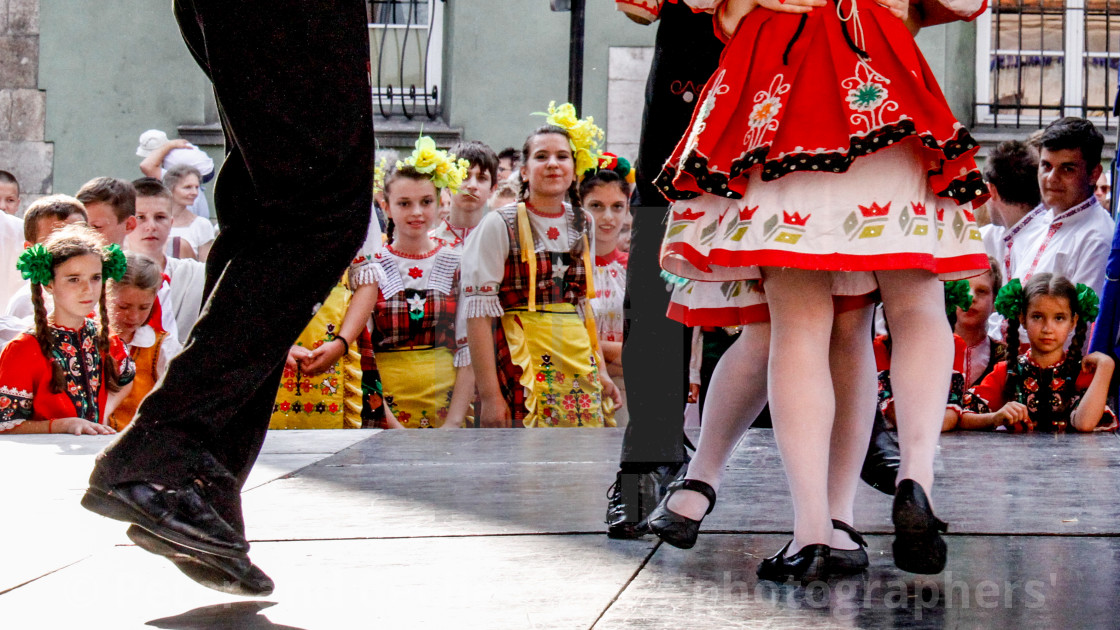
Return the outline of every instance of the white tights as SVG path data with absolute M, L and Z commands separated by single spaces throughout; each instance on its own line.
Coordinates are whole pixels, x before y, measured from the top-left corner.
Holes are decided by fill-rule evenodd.
M 766 269 L 767 292 L 774 326 L 763 323 L 747 326 L 716 366 L 704 410 L 700 441 L 686 477 L 703 481 L 718 490 L 724 467 L 738 443 L 766 402 L 768 382 L 774 430 L 794 501 L 794 541 L 788 551 L 791 555 L 807 544 L 827 543 L 838 549 L 855 547 L 845 533 L 832 531 L 831 518 L 853 524 L 855 495 L 870 436 L 876 397 L 874 357 L 870 341 L 872 308 L 866 307 L 834 315 L 829 275 L 792 269 Z M 912 478 L 929 493 L 933 483 L 933 465 L 952 361 L 952 343 L 945 317 L 941 284 L 930 272 L 908 270 L 879 272 L 877 276 L 893 338 L 892 376 L 902 455 L 899 479 Z M 702 494 L 682 490 L 670 497 L 669 509 L 698 520 L 709 506 Z
M 834 384 L 840 411 L 833 424 L 831 411 L 815 417 L 820 420 L 828 419 L 831 435 L 812 458 L 819 462 L 827 462 L 827 516 L 822 527 L 827 529 L 830 543 L 836 548 L 854 548 L 854 544 L 845 533 L 832 533 L 831 518 L 853 523 L 854 497 L 869 440 L 875 401 L 874 359 L 868 337 L 871 329 L 871 308 L 867 307 L 836 316 L 835 329 L 823 343 L 831 344 L 833 364 L 823 368 L 835 374 Z M 741 438 L 766 403 L 767 366 L 771 341 L 769 323 L 748 325 L 716 365 L 704 411 L 700 442 L 685 477 L 707 482 L 717 490 L 727 461 Z M 701 494 L 682 490 L 671 497 L 668 507 L 675 512 L 697 520 L 705 513 L 709 503 Z M 832 320 L 832 299 L 828 294 L 826 314 Z M 793 387 L 795 396 L 805 396 L 805 387 Z M 817 398 L 825 401 L 832 395 L 830 390 Z M 806 381 L 794 378 L 791 383 L 804 385 Z M 798 438 L 787 435 L 785 441 L 792 442 Z M 820 458 L 818 453 L 830 453 L 827 459 Z M 830 346 L 820 345 L 816 351 Z
M 932 497 L 933 465 L 944 416 L 946 397 L 950 384 L 953 356 L 952 334 L 945 317 L 943 286 L 932 273 L 918 270 L 899 270 L 876 273 L 892 338 L 891 380 L 898 427 L 901 461 L 898 480 L 909 478 L 917 482 Z

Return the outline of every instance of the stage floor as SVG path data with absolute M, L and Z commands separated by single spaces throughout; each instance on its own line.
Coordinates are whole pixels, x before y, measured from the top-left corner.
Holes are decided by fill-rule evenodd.
M 754 569 L 788 539 L 792 516 L 785 482 L 770 430 L 751 430 L 734 455 L 714 513 L 707 518 L 697 547 L 684 552 L 650 538 L 612 542 L 604 533 L 605 494 L 616 469 L 622 430 L 555 430 L 359 431 L 271 432 L 243 497 L 254 561 L 277 581 L 275 594 L 255 600 L 228 596 L 195 585 L 164 560 L 130 546 L 121 523 L 93 516 L 78 505 L 94 457 L 110 440 L 102 437 L 16 436 L 0 437 L 0 505 L 4 505 L 4 549 L 0 563 L 0 628 L 340 629 L 345 628 L 613 629 L 618 628 L 1117 628 L 1116 595 L 1120 589 L 1120 440 L 1113 434 L 1069 435 L 955 434 L 942 437 L 935 494 L 939 516 L 949 522 L 949 566 L 938 576 L 917 576 L 896 570 L 890 558 L 890 498 L 861 486 L 856 527 L 869 535 L 871 568 L 865 575 L 802 587 L 757 581 Z

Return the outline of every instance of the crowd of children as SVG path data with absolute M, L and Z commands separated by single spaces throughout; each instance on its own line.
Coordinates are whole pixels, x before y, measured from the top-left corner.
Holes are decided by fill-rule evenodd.
M 273 413 L 272 428 L 614 426 L 627 423 L 622 348 L 633 169 L 625 158 L 597 152 L 597 129 L 566 105 L 550 108 L 548 124 L 530 133 L 522 150 L 495 151 L 481 142 L 463 142 L 444 152 L 422 136 L 410 156 L 380 164 L 370 233 L 349 267 L 290 352 Z M 7 312 L 1 317 L 0 432 L 121 431 L 185 342 L 202 306 L 205 255 L 214 238 L 210 221 L 191 212 L 203 176 L 194 166 L 181 164 L 132 182 L 101 176 L 90 181 L 72 198 L 57 194 L 36 200 L 18 221 L 18 181 L 0 172 L 0 196 L 19 230 L 10 265 L 25 281 L 9 291 Z M 1085 351 L 1097 301 L 1093 286 L 1072 284 L 1055 265 L 1033 264 L 1033 276 L 1005 281 L 1026 235 L 1057 231 L 1034 185 L 1043 138 L 1034 146 L 1008 142 L 994 151 L 987 166 L 993 224 L 982 229 L 993 250 L 986 273 L 945 286 L 956 350 L 942 429 L 1080 431 L 1116 429 L 1115 402 L 1107 398 L 1113 360 L 1105 353 Z M 733 341 L 768 336 L 765 299 L 750 280 L 721 283 L 669 282 L 674 299 L 670 314 L 686 323 L 712 324 L 723 306 L 733 305 L 735 328 L 709 328 L 727 335 L 705 373 L 708 381 L 723 350 L 754 346 Z M 891 338 L 886 334 L 876 340 L 880 410 L 890 428 L 897 423 L 890 369 Z M 731 363 L 765 364 L 766 350 L 730 352 L 721 376 L 737 380 L 746 373 Z M 749 424 L 750 418 L 723 432 L 713 471 Z M 752 418 L 766 401 L 765 387 L 717 419 L 743 408 Z M 838 322 L 866 305 L 841 296 L 834 306 Z M 667 243 L 682 242 L 673 226 L 693 220 L 684 209 L 668 228 Z M 1072 191 L 1069 205 L 1093 205 Z M 105 260 L 105 270 L 94 269 L 94 253 Z M 693 466 L 693 477 L 703 478 L 703 466 Z

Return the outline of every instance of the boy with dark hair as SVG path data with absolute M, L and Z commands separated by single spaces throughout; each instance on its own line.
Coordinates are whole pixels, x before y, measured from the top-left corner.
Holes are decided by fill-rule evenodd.
M 503 182 L 509 179 L 509 177 L 515 173 L 520 165 L 521 155 L 519 150 L 513 147 L 507 147 L 498 154 L 498 160 L 499 164 L 497 172 L 497 181 Z
M 1033 148 L 1022 142 L 1013 140 L 1001 143 L 991 151 L 984 165 L 984 176 L 991 194 L 989 206 L 993 224 L 981 228 L 988 254 L 999 262 L 1002 275 L 1011 275 L 1011 252 L 1015 242 L 1023 243 L 1030 240 L 1046 221 L 1039 218 L 1047 212 L 1040 204 L 1041 198 L 1037 183 L 1038 171 L 1038 158 Z
M 108 177 L 98 177 L 83 184 L 75 196 L 85 206 L 90 226 L 105 238 L 108 243 L 124 247 L 125 237 L 136 227 L 135 208 L 136 194 L 131 183 L 124 180 Z
M 53 231 L 67 224 L 86 222 L 87 216 L 82 204 L 75 198 L 65 195 L 51 195 L 37 200 L 30 205 L 22 222 L 21 246 L 17 248 L 9 268 L 15 271 L 15 261 L 23 250 L 35 244 L 44 242 Z M 22 278 L 17 271 L 15 275 L 19 280 L 12 291 L 4 296 L 7 307 L 5 314 L 0 317 L 0 343 L 6 343 L 34 325 L 34 309 L 31 299 L 30 286 Z M 48 308 L 51 306 L 49 293 L 44 293 Z
M 1091 122 L 1082 118 L 1066 117 L 1050 123 L 1039 139 L 1040 151 L 1037 175 L 1042 202 L 1046 209 L 1040 217 L 1038 228 L 1032 228 L 1027 238 L 1018 237 L 1016 245 L 1010 252 L 1010 272 L 1007 279 L 1018 278 L 1024 283 L 1037 273 L 1048 272 L 1064 276 L 1075 284 L 1082 283 L 1092 287 L 1099 295 L 1103 288 L 1114 223 L 1106 210 L 1101 207 L 1094 194 L 1094 186 L 1101 173 L 1101 156 L 1104 138 Z
M 447 219 L 441 220 L 439 225 L 430 232 L 431 236 L 452 247 L 460 246 L 481 219 L 498 179 L 499 159 L 490 147 L 478 141 L 471 141 L 452 146 L 450 153 L 461 159 L 468 160 L 468 176 L 461 184 L 457 193 L 451 196 L 450 213 Z
M 18 181 L 13 174 L 5 170 L 0 170 L 0 209 L 6 214 L 14 216 L 17 214 L 20 206 L 20 197 L 21 193 Z

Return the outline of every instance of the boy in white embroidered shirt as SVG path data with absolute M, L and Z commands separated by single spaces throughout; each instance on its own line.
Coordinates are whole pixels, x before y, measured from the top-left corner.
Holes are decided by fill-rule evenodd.
M 1035 274 L 1047 272 L 1064 276 L 1075 284 L 1083 283 L 1093 288 L 1099 294 L 1104 285 L 1106 264 L 1110 249 L 1114 225 L 1113 220 L 1094 196 L 1094 186 L 1102 171 L 1100 159 L 1104 138 L 1091 122 L 1082 118 L 1066 117 L 1050 124 L 1040 138 L 1040 152 L 1038 179 L 1043 205 L 1049 210 L 1039 217 L 1046 229 L 1033 230 L 1029 239 L 1011 249 L 1011 277 L 1026 282 Z

